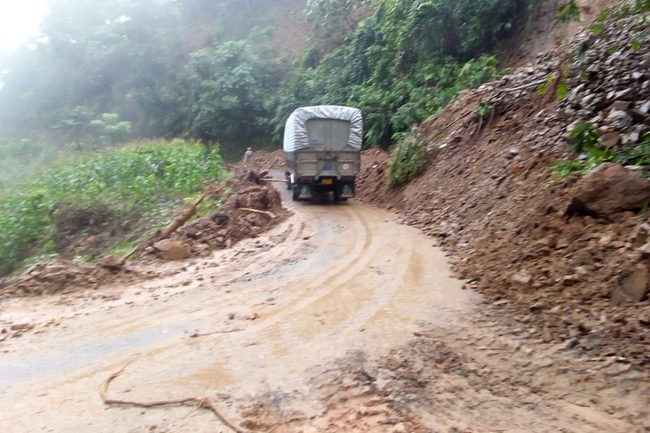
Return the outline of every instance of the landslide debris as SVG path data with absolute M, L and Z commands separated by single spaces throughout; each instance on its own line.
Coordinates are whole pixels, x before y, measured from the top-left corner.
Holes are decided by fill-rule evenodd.
M 650 365 L 650 304 L 647 299 L 650 281 L 650 220 L 647 214 L 649 184 L 646 166 L 625 167 L 612 163 L 604 164 L 584 177 L 577 172 L 560 179 L 554 178 L 551 166 L 558 161 L 575 159 L 568 135 L 582 122 L 591 122 L 600 136 L 598 147 L 620 154 L 646 148 L 640 145 L 650 128 L 650 23 L 647 13 L 631 13 L 619 7 L 601 16 L 601 20 L 552 50 L 539 54 L 534 61 L 497 81 L 461 93 L 455 102 L 420 126 L 421 136 L 440 149 L 424 174 L 407 185 L 391 190 L 386 189 L 385 157 L 379 159 L 374 149 L 365 158 L 381 162 L 365 167 L 359 183 L 359 199 L 400 212 L 402 221 L 436 237 L 451 257 L 455 273 L 520 322 L 533 337 L 546 341 L 561 340 L 582 351 L 603 356 L 614 356 L 642 367 Z M 477 116 L 478 107 L 492 107 L 488 116 Z M 579 160 L 589 159 L 589 155 L 579 155 Z
M 285 155 L 282 149 L 279 149 L 274 151 L 270 151 L 262 150 L 254 151 L 252 161 L 252 165 L 261 169 L 284 168 L 285 162 Z
M 237 242 L 245 238 L 256 237 L 289 215 L 288 211 L 283 209 L 279 192 L 268 182 L 257 177 L 256 173 L 241 168 L 236 177 L 236 182 L 233 186 L 235 193 L 228 197 L 219 209 L 207 216 L 194 221 L 188 224 L 170 238 L 190 247 L 193 255 L 204 255 L 215 249 L 229 248 Z
M 0 298 L 46 295 L 58 293 L 68 293 L 86 289 L 94 289 L 113 284 L 126 284 L 157 277 L 158 273 L 152 269 L 140 270 L 138 265 L 155 263 L 159 260 L 180 260 L 192 257 L 207 256 L 215 250 L 229 248 L 244 239 L 257 236 L 284 220 L 290 213 L 282 207 L 280 195 L 270 183 L 252 171 L 239 167 L 234 174 L 227 186 L 232 192 L 217 210 L 203 217 L 190 222 L 169 237 L 152 243 L 137 260 L 125 262 L 122 258 L 108 255 L 96 263 L 79 263 L 61 258 L 45 263 L 38 263 L 16 277 L 0 279 Z

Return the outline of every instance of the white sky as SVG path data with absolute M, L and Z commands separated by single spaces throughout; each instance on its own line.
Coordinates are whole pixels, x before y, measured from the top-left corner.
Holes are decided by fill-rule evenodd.
M 48 0 L 0 0 L 0 50 L 5 49 L 16 49 L 26 37 L 37 35 L 39 24 L 44 17 L 48 10 Z

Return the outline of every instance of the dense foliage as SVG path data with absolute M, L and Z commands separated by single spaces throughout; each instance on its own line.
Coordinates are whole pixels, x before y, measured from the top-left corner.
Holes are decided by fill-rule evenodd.
M 25 258 L 36 255 L 60 253 L 67 236 L 111 236 L 110 231 L 122 229 L 133 237 L 167 222 L 170 216 L 183 206 L 183 198 L 197 194 L 202 188 L 203 180 L 218 181 L 224 177 L 217 147 L 207 152 L 202 146 L 177 140 L 171 143 L 145 143 L 138 146 L 110 150 L 85 156 L 76 164 L 59 164 L 37 176 L 34 180 L 0 196 L 0 275 L 10 271 Z M 110 243 L 121 238 L 105 240 L 103 247 L 110 247 Z M 82 233 L 66 233 L 67 228 L 85 231 Z
M 427 143 L 418 136 L 417 132 L 412 132 L 401 139 L 394 149 L 387 164 L 387 170 L 389 181 L 389 186 L 394 187 L 407 182 L 419 175 L 423 172 L 436 149 L 427 149 Z
M 394 134 L 403 132 L 450 101 L 462 89 L 492 79 L 497 72 L 493 53 L 499 42 L 517 30 L 534 0 L 107 0 L 53 0 L 51 12 L 42 26 L 43 36 L 1 62 L 0 137 L 39 138 L 112 144 L 130 137 L 186 137 L 221 143 L 223 149 L 233 152 L 251 144 L 278 145 L 286 116 L 297 106 L 313 104 L 347 104 L 362 107 L 367 127 L 366 143 L 389 145 Z M 281 36 L 296 37 L 289 27 L 311 26 L 311 42 L 278 40 Z M 292 57 L 282 46 L 300 43 L 306 47 L 303 59 Z

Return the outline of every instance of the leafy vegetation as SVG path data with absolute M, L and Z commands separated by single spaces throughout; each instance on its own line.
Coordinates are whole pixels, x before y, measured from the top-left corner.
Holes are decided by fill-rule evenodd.
M 559 161 L 552 165 L 554 177 L 558 178 L 563 178 L 574 172 L 586 173 L 604 162 L 616 162 L 625 165 L 650 165 L 650 133 L 646 133 L 643 140 L 640 144 L 631 144 L 623 145 L 619 150 L 605 149 L 599 148 L 600 138 L 594 125 L 589 122 L 581 122 L 577 126 L 569 135 L 572 147 L 579 160 L 565 160 Z
M 580 10 L 578 6 L 575 2 L 575 0 L 570 0 L 565 3 L 561 4 L 558 8 L 558 19 L 560 22 L 573 21 L 580 21 Z
M 482 100 L 477 106 L 474 111 L 476 115 L 477 115 L 483 119 L 487 119 L 493 114 L 494 110 L 494 105 Z
M 14 191 L 0 196 L 0 275 L 12 271 L 22 260 L 33 255 L 62 253 L 61 246 L 65 244 L 67 236 L 108 236 L 105 247 L 120 239 L 110 239 L 110 231 L 123 228 L 134 236 L 168 222 L 169 216 L 182 207 L 184 197 L 195 195 L 201 190 L 203 180 L 218 181 L 224 178 L 221 158 L 216 147 L 207 152 L 202 146 L 178 140 L 169 143 L 153 142 L 120 149 L 113 149 L 87 156 L 78 164 L 60 164 L 48 170 L 31 182 Z M 62 232 L 69 223 L 73 224 L 73 233 Z
M 365 137 L 367 144 L 389 146 L 395 134 L 405 132 L 450 102 L 461 89 L 477 86 L 498 76 L 496 58 L 489 53 L 496 48 L 498 41 L 508 35 L 512 26 L 511 17 L 521 15 L 531 3 L 527 1 L 500 0 L 496 1 L 442 0 L 427 1 L 407 0 L 385 0 L 375 2 L 375 12 L 358 26 L 349 44 L 344 44 L 324 57 L 316 67 L 306 67 L 294 73 L 290 88 L 294 100 L 315 103 L 332 103 L 358 106 L 363 111 L 366 128 Z
M 417 132 L 411 132 L 403 137 L 396 145 L 387 164 L 387 170 L 389 178 L 389 186 L 394 187 L 409 181 L 421 174 L 424 170 L 433 153 L 427 149 L 427 144 L 418 136 Z

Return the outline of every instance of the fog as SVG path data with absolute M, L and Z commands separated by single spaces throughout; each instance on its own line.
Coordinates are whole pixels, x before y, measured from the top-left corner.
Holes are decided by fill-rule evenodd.
M 16 49 L 26 38 L 34 37 L 38 35 L 39 31 L 39 24 L 48 10 L 48 0 L 2 0 L 0 3 L 0 52 Z

